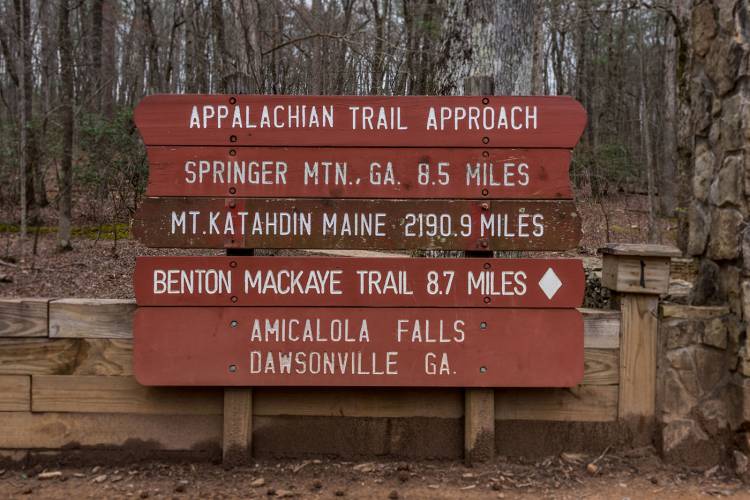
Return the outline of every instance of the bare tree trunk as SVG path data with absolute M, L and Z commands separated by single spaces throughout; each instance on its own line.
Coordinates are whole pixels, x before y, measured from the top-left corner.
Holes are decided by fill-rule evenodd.
M 677 204 L 676 196 L 677 186 L 677 161 L 676 99 L 677 90 L 676 75 L 677 39 L 675 31 L 676 28 L 672 20 L 667 18 L 666 48 L 664 65 L 665 77 L 664 83 L 665 89 L 664 117 L 661 127 L 663 135 L 663 151 L 660 168 L 661 174 L 659 178 L 659 206 L 661 215 L 669 217 L 673 215 Z
M 323 8 L 321 0 L 312 0 L 311 10 L 309 14 L 305 10 L 305 20 L 311 30 L 314 30 L 312 41 L 311 58 L 311 75 L 309 90 L 310 94 L 315 95 L 319 95 L 323 93 L 323 79 L 324 73 L 323 66 L 324 62 L 323 55 L 323 41 L 321 36 L 323 25 Z
M 72 156 L 74 117 L 73 112 L 73 78 L 72 43 L 69 25 L 69 9 L 68 0 L 59 0 L 59 26 L 58 35 L 60 55 L 61 77 L 61 121 L 63 134 L 61 164 L 59 208 L 58 247 L 62 251 L 71 249 L 71 228 Z
M 27 62 L 27 53 L 29 49 L 25 42 L 26 38 L 23 34 L 20 46 L 20 61 L 21 67 L 19 71 L 21 78 L 19 87 L 20 95 L 20 159 L 19 163 L 20 173 L 20 195 L 21 213 L 20 230 L 22 242 L 25 241 L 27 235 L 28 203 L 28 197 L 27 152 L 29 109 L 26 104 L 30 98 L 27 94 L 28 87 L 27 82 L 30 75 L 26 68 Z M 28 0 L 16 3 L 18 21 L 19 33 L 26 34 L 27 30 L 28 17 L 26 13 L 28 9 Z
M 655 184 L 654 166 L 651 130 L 647 103 L 646 84 L 647 75 L 645 69 L 645 49 L 643 45 L 643 38 L 646 34 L 641 32 L 638 37 L 640 84 L 639 109 L 642 144 L 642 149 L 645 159 L 645 164 L 647 180 L 648 198 L 648 217 L 649 221 L 648 236 L 648 240 L 651 244 L 657 242 L 659 235 L 656 217 Z
M 441 71 L 439 87 L 442 93 L 458 93 L 464 79 L 471 75 L 493 75 L 496 93 L 508 95 L 528 95 L 532 93 L 533 40 L 534 18 L 537 14 L 539 0 L 520 2 L 513 0 L 443 0 L 446 12 L 443 31 L 442 60 L 439 64 Z
M 377 95 L 382 94 L 383 88 L 384 66 L 385 34 L 385 25 L 389 10 L 390 0 L 371 0 L 371 7 L 373 11 L 375 34 L 374 49 L 372 57 L 372 64 L 370 92 L 371 95 Z
M 91 13 L 91 36 L 90 51 L 93 88 L 90 90 L 95 93 L 91 101 L 93 104 L 93 109 L 100 114 L 102 110 L 102 85 L 103 81 L 102 74 L 102 38 L 103 18 L 104 0 L 94 0 L 92 4 Z
M 101 110 L 105 116 L 111 118 L 114 110 L 114 92 L 116 80 L 116 60 L 115 55 L 116 33 L 116 10 L 115 0 L 103 0 L 102 11 L 102 27 L 101 66 L 99 74 L 99 78 L 101 89 Z
M 545 65 L 544 36 L 544 10 L 540 4 L 532 13 L 533 19 L 533 49 L 532 60 L 531 83 L 531 95 L 541 95 L 545 93 L 545 81 L 544 77 L 546 64 Z
M 211 12 L 211 21 L 213 40 L 213 58 L 215 62 L 215 66 L 213 72 L 216 83 L 214 87 L 218 93 L 226 93 L 226 82 L 228 74 L 225 40 L 225 30 L 223 14 L 223 4 L 222 0 L 211 0 L 210 4 Z

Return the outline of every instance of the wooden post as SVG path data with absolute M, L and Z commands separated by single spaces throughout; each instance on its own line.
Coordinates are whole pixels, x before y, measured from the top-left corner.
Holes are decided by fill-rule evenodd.
M 223 426 L 222 452 L 224 464 L 228 466 L 242 465 L 248 463 L 252 456 L 252 389 L 245 388 L 226 387 L 224 391 Z M 227 256 L 254 256 L 254 249 L 227 249 Z
M 223 422 L 223 433 L 222 448 L 224 464 L 230 466 L 240 465 L 248 463 L 251 457 L 252 443 L 252 389 L 242 388 L 224 388 Z
M 494 389 L 465 389 L 464 414 L 464 456 L 466 463 L 470 465 L 474 463 L 485 462 L 493 459 L 495 452 L 495 406 Z M 475 76 L 464 79 L 464 94 L 482 96 L 494 94 L 494 78 L 490 76 Z M 465 253 L 467 257 L 484 258 L 493 257 L 493 251 L 474 251 Z
M 656 407 L 656 386 L 658 315 L 659 295 L 667 293 L 669 285 L 670 258 L 682 256 L 679 250 L 670 246 L 654 245 L 612 244 L 601 249 L 603 256 L 602 285 L 614 291 L 620 304 L 622 314 L 620 352 L 620 377 L 618 407 L 618 418 L 631 426 L 634 441 L 647 442 L 653 429 Z

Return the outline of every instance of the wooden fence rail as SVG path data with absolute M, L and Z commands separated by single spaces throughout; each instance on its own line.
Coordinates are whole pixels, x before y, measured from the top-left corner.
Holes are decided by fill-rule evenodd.
M 86 299 L 0 299 L 0 425 L 4 430 L 0 435 L 0 449 L 56 449 L 66 447 L 126 447 L 134 443 L 161 450 L 191 450 L 220 447 L 229 430 L 223 429 L 224 393 L 223 388 L 150 388 L 139 385 L 132 376 L 132 317 L 136 304 L 129 300 Z M 569 389 L 495 389 L 495 419 L 607 422 L 618 418 L 620 323 L 620 311 L 583 310 L 585 321 L 585 375 L 582 385 Z M 253 390 L 247 413 L 256 434 L 276 419 L 294 417 L 417 418 L 462 420 L 464 413 L 463 391 L 458 389 L 323 389 L 266 388 Z

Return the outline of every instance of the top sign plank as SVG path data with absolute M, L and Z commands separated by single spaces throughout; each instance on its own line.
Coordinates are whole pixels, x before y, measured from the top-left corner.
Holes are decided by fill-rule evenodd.
M 136 108 L 134 118 L 146 145 L 237 146 L 303 146 L 420 147 L 485 147 L 572 148 L 577 144 L 586 122 L 586 111 L 575 99 L 566 96 L 524 97 L 469 97 L 447 96 L 436 97 L 418 96 L 390 97 L 356 96 L 187 95 L 156 95 L 145 97 Z

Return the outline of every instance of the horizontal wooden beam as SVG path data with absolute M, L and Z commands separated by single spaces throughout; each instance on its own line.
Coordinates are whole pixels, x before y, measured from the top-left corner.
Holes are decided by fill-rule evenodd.
M 459 418 L 463 417 L 463 389 L 457 389 L 293 389 L 256 388 L 253 392 L 253 414 L 259 416 L 335 416 L 358 417 L 414 417 Z
M 581 310 L 584 320 L 584 341 L 585 347 L 591 348 L 610 349 L 615 349 L 619 348 L 620 342 L 620 326 L 621 312 L 618 310 L 602 310 L 598 309 L 582 308 Z
M 32 387 L 32 409 L 38 412 L 126 413 L 163 414 L 221 414 L 222 390 L 206 388 L 148 388 L 140 385 L 131 377 L 63 375 L 34 375 Z M 396 390 L 392 389 L 281 389 L 255 389 L 254 414 L 261 416 L 283 415 L 314 416 L 403 417 L 460 418 L 463 414 L 463 390 L 419 389 Z M 585 387 L 618 384 L 619 363 L 617 350 L 585 349 Z M 95 363 L 94 366 L 101 366 L 108 375 L 118 375 L 116 365 Z M 130 363 L 123 363 L 123 373 L 131 374 Z M 123 351 L 123 358 L 131 355 Z
M 0 337 L 46 337 L 48 334 L 48 305 L 49 299 L 41 298 L 11 298 L 7 299 L 0 299 Z
M 55 325 L 54 332 L 50 332 L 52 337 L 83 338 L 132 339 L 132 319 L 135 308 L 135 301 L 126 299 L 61 299 L 50 302 L 50 313 L 56 317 L 50 319 L 50 323 Z M 590 348 L 615 349 L 619 347 L 620 318 L 621 314 L 619 310 L 605 310 L 581 308 L 584 320 L 585 336 L 584 340 L 585 346 Z M 0 358 L 2 348 L 0 343 Z M 0 370 L 3 365 L 0 360 Z
M 19 338 L 7 339 L 0 339 L 0 374 L 21 375 L 46 374 L 60 374 L 69 373 L 77 362 L 80 343 L 75 339 Z
M 89 339 L 61 338 L 55 339 L 41 338 L 13 339 L 0 339 L 0 375 L 132 375 L 132 339 Z
M 30 449 L 68 449 L 92 447 L 99 449 L 126 448 L 164 450 L 219 450 L 222 433 L 222 417 L 218 415 L 140 415 L 118 414 L 50 413 L 0 412 L 0 448 L 9 449 L 19 448 Z
M 613 421 L 617 419 L 618 394 L 618 386 L 614 385 L 607 386 L 581 386 L 569 389 L 495 389 L 496 420 L 574 421 Z
M 0 411 L 4 412 L 11 411 L 31 411 L 31 386 L 30 377 L 25 375 L 0 375 Z
M 32 412 L 123 413 L 171 415 L 221 415 L 223 407 L 223 391 L 219 389 L 187 388 L 153 388 L 141 386 L 131 377 L 103 376 L 59 376 L 35 375 L 32 381 Z
M 132 338 L 132 315 L 136 308 L 134 300 L 108 299 L 89 299 L 69 298 L 51 301 L 49 305 L 49 336 L 55 338 Z

